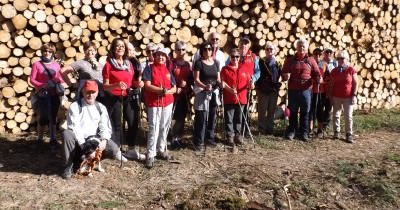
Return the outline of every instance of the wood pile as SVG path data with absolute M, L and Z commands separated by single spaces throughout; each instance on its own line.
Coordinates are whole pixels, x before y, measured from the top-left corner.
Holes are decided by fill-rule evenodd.
M 127 0 L 0 0 L 0 132 L 18 133 L 28 129 L 34 120 L 30 99 L 32 88 L 29 84 L 28 78 L 31 70 L 31 64 L 39 59 L 41 44 L 49 42 L 56 42 L 58 58 L 67 64 L 83 57 L 82 43 L 91 39 L 97 43 L 99 56 L 104 62 L 108 47 L 114 37 L 122 37 L 134 43 L 137 49 L 139 59 L 143 58 L 145 46 L 150 42 L 162 43 L 167 47 L 173 47 L 173 43 L 180 40 L 188 43 L 188 58 L 196 52 L 198 44 L 204 41 L 210 31 L 216 31 L 223 35 L 221 45 L 226 52 L 237 44 L 241 35 L 246 33 L 253 40 L 252 50 L 262 56 L 266 54 L 263 49 L 268 40 L 279 47 L 278 60 L 283 61 L 286 56 L 294 53 L 293 41 L 301 36 L 310 40 L 310 51 L 316 48 L 330 46 L 336 49 L 347 49 L 351 57 L 351 61 L 359 72 L 360 85 L 358 99 L 358 109 L 391 108 L 400 104 L 399 62 L 400 46 L 400 0 L 383 0 L 379 1 L 365 0 L 274 0 L 210 0 L 206 1 L 192 0 Z M 281 97 L 285 95 L 285 84 L 280 92 Z M 69 100 L 73 98 L 68 94 Z

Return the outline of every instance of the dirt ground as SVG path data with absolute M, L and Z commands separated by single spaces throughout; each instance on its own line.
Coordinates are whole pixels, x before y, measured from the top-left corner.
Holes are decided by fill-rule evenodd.
M 288 141 L 276 136 L 256 136 L 256 144 L 248 143 L 233 153 L 220 143 L 217 148 L 208 148 L 204 157 L 187 148 L 179 151 L 170 151 L 174 158 L 171 162 L 157 160 L 153 169 L 147 170 L 142 163 L 129 161 L 120 168 L 118 161 L 110 159 L 102 160 L 106 173 L 95 172 L 93 178 L 64 180 L 60 176 L 62 169 L 61 148 L 55 154 L 45 150 L 34 150 L 34 136 L 3 137 L 0 141 L 0 209 L 291 209 L 400 209 L 400 131 L 381 131 L 357 136 L 354 145 L 328 138 L 314 140 L 310 142 Z

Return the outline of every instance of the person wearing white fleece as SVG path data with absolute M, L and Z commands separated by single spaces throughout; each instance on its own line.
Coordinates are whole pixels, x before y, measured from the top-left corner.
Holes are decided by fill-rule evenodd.
M 63 133 L 64 140 L 63 143 L 65 162 L 64 174 L 62 174 L 63 178 L 68 179 L 72 177 L 74 160 L 76 155 L 79 155 L 85 141 L 90 137 L 95 136 L 100 139 L 99 148 L 112 156 L 116 159 L 124 162 L 128 161 L 125 157 L 121 155 L 121 152 L 115 142 L 111 140 L 112 129 L 107 110 L 105 106 L 95 101 L 98 94 L 98 86 L 96 80 L 86 80 L 83 86 L 82 92 L 83 98 L 82 98 L 71 104 L 67 116 L 67 128 Z

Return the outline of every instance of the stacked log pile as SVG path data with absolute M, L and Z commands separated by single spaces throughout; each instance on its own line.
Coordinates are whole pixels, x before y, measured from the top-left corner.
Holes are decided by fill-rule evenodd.
M 168 47 L 173 47 L 173 43 L 180 40 L 188 43 L 188 58 L 196 52 L 198 44 L 204 41 L 209 31 L 216 31 L 222 34 L 221 46 L 226 51 L 237 44 L 240 36 L 247 33 L 253 41 L 252 50 L 262 57 L 265 53 L 263 49 L 267 41 L 273 42 L 280 49 L 277 56 L 280 61 L 294 52 L 293 41 L 301 36 L 310 39 L 310 52 L 317 47 L 331 46 L 336 49 L 347 49 L 350 53 L 352 62 L 359 71 L 360 87 L 358 97 L 358 109 L 391 108 L 400 104 L 399 62 L 400 46 L 400 0 L 383 0 L 379 1 L 365 0 L 264 0 L 260 1 L 252 0 L 158 0 L 154 1 L 132 0 L 127 1 L 111 0 L 0 0 L 0 132 L 7 131 L 17 133 L 27 129 L 34 120 L 30 99 L 32 88 L 29 84 L 28 78 L 31 70 L 30 65 L 39 59 L 41 44 L 49 42 L 56 43 L 58 57 L 68 64 L 83 57 L 82 43 L 91 39 L 97 43 L 99 56 L 103 62 L 107 53 L 107 48 L 114 37 L 122 37 L 134 43 L 137 48 L 138 57 L 143 58 L 145 46 L 150 42 L 161 43 Z M 284 85 L 279 93 L 281 97 L 285 95 Z M 71 96 L 67 90 L 67 96 L 72 100 Z M 255 105 L 251 110 L 255 113 Z

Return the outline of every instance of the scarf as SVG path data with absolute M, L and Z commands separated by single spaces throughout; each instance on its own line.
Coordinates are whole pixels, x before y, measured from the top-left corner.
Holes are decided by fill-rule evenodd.
M 92 70 L 96 70 L 97 71 L 98 64 L 99 64 L 96 59 L 92 58 L 94 59 L 84 59 L 91 64 Z
M 123 64 L 121 65 L 118 64 L 115 58 L 110 58 L 109 60 L 111 64 L 115 70 L 128 71 L 129 71 L 130 67 L 130 63 L 128 59 L 124 59 Z
M 53 57 L 51 58 L 47 58 L 43 56 L 41 56 L 40 59 L 42 62 L 47 63 L 51 63 L 53 61 Z

